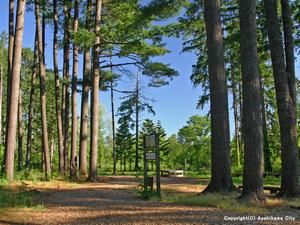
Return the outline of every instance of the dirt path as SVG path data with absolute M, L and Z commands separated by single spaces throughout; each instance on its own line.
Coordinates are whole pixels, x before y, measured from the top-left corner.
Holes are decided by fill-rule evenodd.
M 168 203 L 151 201 L 146 201 L 139 199 L 134 191 L 138 183 L 137 179 L 133 177 L 106 177 L 98 183 L 71 184 L 67 185 L 58 182 L 46 185 L 34 185 L 34 188 L 39 192 L 38 196 L 43 202 L 46 208 L 42 210 L 26 209 L 21 209 L 11 210 L 0 214 L 0 224 L 47 224 L 51 225 L 72 224 L 157 224 L 233 224 L 224 220 L 224 216 L 239 216 L 239 214 L 231 212 L 225 212 L 217 209 L 209 208 L 182 206 Z M 182 178 L 177 178 L 173 179 L 167 178 L 162 179 L 163 187 L 170 190 L 175 189 L 179 192 L 187 192 L 196 193 L 203 187 L 194 185 L 199 181 L 194 179 Z M 247 222 L 238 222 L 234 224 L 251 224 L 248 220 Z M 271 223 L 260 223 L 256 222 L 252 224 L 270 224 Z M 27 188 L 33 188 L 32 184 L 29 184 Z

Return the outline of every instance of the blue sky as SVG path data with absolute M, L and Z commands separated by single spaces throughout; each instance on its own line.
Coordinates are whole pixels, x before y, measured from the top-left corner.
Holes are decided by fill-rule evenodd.
M 189 54 L 187 53 L 181 54 L 182 44 L 181 40 L 173 38 L 165 39 L 167 46 L 171 53 L 155 59 L 165 63 L 170 63 L 172 67 L 178 71 L 180 75 L 177 77 L 167 86 L 159 88 L 148 88 L 144 90 L 146 96 L 155 100 L 153 104 L 156 114 L 155 116 L 148 115 L 147 113 L 143 113 L 143 118 L 150 118 L 156 121 L 159 119 L 169 135 L 177 132 L 186 122 L 191 115 L 200 114 L 205 115 L 207 110 L 202 111 L 196 108 L 197 100 L 201 90 L 199 88 L 195 89 L 189 79 L 191 74 L 192 66 L 196 59 L 194 54 Z M 33 12 L 26 12 L 25 17 L 24 37 L 23 42 L 23 47 L 33 47 L 35 28 L 35 20 Z M 53 32 L 51 27 L 47 25 L 46 40 L 46 64 L 47 68 L 53 68 L 52 51 L 52 40 Z M 7 1 L 1 1 L 0 4 L 1 11 L 0 18 L 0 31 L 7 31 L 8 11 L 8 6 Z M 110 98 L 109 93 L 100 92 L 100 98 L 101 104 L 103 104 L 105 108 L 106 114 L 105 118 L 108 119 L 110 115 Z M 135 80 L 131 80 L 132 83 L 119 83 L 118 88 L 123 90 L 134 85 Z M 62 50 L 59 53 L 59 66 L 62 70 Z M 79 71 L 82 72 L 82 55 L 81 58 Z M 119 102 L 118 98 L 121 96 L 116 95 L 116 102 Z M 146 80 L 141 82 L 146 85 Z
M 144 90 L 144 94 L 149 98 L 153 98 L 155 101 L 153 105 L 156 112 L 155 116 L 148 115 L 147 113 L 143 113 L 143 118 L 149 118 L 155 120 L 155 121 L 160 120 L 168 135 L 177 133 L 180 128 L 184 126 L 189 117 L 196 114 L 202 115 L 206 115 L 208 111 L 208 105 L 202 110 L 196 108 L 197 100 L 201 93 L 201 88 L 194 88 L 190 80 L 190 76 L 192 71 L 192 66 L 196 59 L 195 55 L 191 53 L 181 53 L 182 47 L 182 40 L 173 38 L 167 38 L 165 40 L 167 48 L 172 51 L 170 53 L 160 57 L 155 58 L 155 60 L 165 63 L 170 63 L 172 67 L 178 71 L 180 75 L 177 77 L 167 86 L 159 88 L 148 88 Z M 35 21 L 33 12 L 26 12 L 25 17 L 25 25 L 23 45 L 25 47 L 33 47 L 35 28 Z M 51 27 L 47 26 L 46 39 L 47 46 L 45 51 L 47 68 L 53 68 L 52 57 L 52 40 L 53 32 Z M 0 18 L 0 32 L 4 30 L 7 31 L 8 11 L 8 1 L 0 1 L 0 7 L 1 11 Z M 110 115 L 110 93 L 100 92 L 100 101 L 105 109 L 105 119 L 109 121 Z M 128 82 L 120 82 L 117 88 L 123 90 L 133 86 L 135 82 L 133 78 L 132 80 L 124 79 Z M 59 66 L 62 70 L 62 50 L 59 53 Z M 231 133 L 233 131 L 232 114 L 232 110 L 230 110 Z M 79 71 L 82 72 L 82 54 L 79 61 L 80 65 Z M 120 102 L 118 93 L 115 98 L 117 103 Z M 142 83 L 146 86 L 146 81 L 142 79 Z M 297 74 L 299 71 L 299 66 L 297 63 Z M 229 102 L 231 102 L 231 95 L 229 95 Z M 78 75 L 81 77 L 81 73 Z

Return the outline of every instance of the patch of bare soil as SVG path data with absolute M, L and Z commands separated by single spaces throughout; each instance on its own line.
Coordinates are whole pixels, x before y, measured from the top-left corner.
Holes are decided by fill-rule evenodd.
M 239 216 L 238 213 L 224 211 L 212 208 L 186 206 L 156 201 L 145 201 L 138 197 L 135 191 L 139 181 L 134 177 L 123 176 L 121 177 L 102 177 L 98 183 L 72 183 L 56 182 L 36 184 L 28 183 L 25 184 L 26 188 L 37 191 L 38 200 L 43 202 L 45 209 L 41 210 L 31 209 L 14 209 L 0 212 L 0 224 L 28 224 L 37 225 L 88 224 L 138 224 L 142 225 L 155 224 L 210 224 L 214 225 L 221 224 L 279 224 L 268 222 L 254 222 L 248 221 L 244 222 L 238 221 L 235 222 L 223 220 L 225 216 Z M 162 178 L 162 189 L 185 193 L 196 193 L 202 190 L 204 187 L 195 184 L 199 183 L 197 179 L 185 178 Z

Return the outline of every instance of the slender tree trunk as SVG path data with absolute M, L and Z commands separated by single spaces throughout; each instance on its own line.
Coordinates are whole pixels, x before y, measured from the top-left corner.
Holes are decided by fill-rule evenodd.
M 33 112 L 33 105 L 35 89 L 36 80 L 37 70 L 38 59 L 37 44 L 37 34 L 35 35 L 34 54 L 34 64 L 32 68 L 31 87 L 29 100 L 28 113 L 28 119 L 27 138 L 26 157 L 26 169 L 30 169 L 31 158 L 32 140 L 32 132 Z
M 0 67 L 0 144 L 2 144 L 2 116 L 2 112 L 3 96 L 3 63 L 4 65 L 3 60 L 3 50 L 4 52 L 3 48 L 1 52 L 1 57 L 2 61 Z
M 204 0 L 204 13 L 206 28 L 207 38 L 208 56 L 209 78 L 210 85 L 211 121 L 211 179 L 210 183 L 204 192 L 213 192 L 232 191 L 234 187 L 231 176 L 230 161 L 230 139 L 229 126 L 228 103 L 227 82 L 225 73 L 223 39 L 221 24 L 220 5 L 220 0 Z
M 6 120 L 5 127 L 6 125 L 5 132 L 5 143 L 7 143 L 8 125 L 8 115 L 11 113 L 9 112 L 10 106 L 10 101 L 9 103 L 11 96 L 10 98 L 11 92 L 11 76 L 13 59 L 14 43 L 14 0 L 9 0 L 9 17 L 8 28 L 9 32 L 8 51 L 8 65 L 7 72 L 8 70 L 7 85 L 7 92 L 6 111 Z M 5 165 L 6 153 L 6 149 L 4 152 L 3 168 L 5 171 Z
M 262 105 L 261 109 L 262 113 L 263 129 L 263 133 L 264 141 L 263 146 L 264 152 L 263 156 L 264 160 L 263 159 L 264 165 L 264 173 L 273 171 L 272 170 L 271 159 L 271 154 L 268 137 L 268 132 L 266 116 L 266 110 L 264 96 L 264 89 L 263 84 L 262 75 L 260 72 L 260 85 L 261 95 Z
M 116 175 L 116 169 L 117 161 L 116 154 L 115 137 L 115 120 L 114 97 L 114 89 L 113 78 L 110 83 L 111 99 L 111 107 L 112 125 L 112 132 L 113 156 L 113 175 Z M 110 63 L 112 66 L 112 60 L 110 57 Z M 112 67 L 110 67 L 110 70 L 112 74 Z
M 257 45 L 256 22 L 256 0 L 244 0 L 239 2 L 240 10 L 240 23 L 241 35 L 240 42 L 241 60 L 242 72 L 243 94 L 243 120 L 244 142 L 244 161 L 242 198 L 246 198 L 253 199 L 259 202 L 265 201 L 265 196 L 263 190 L 263 126 L 261 112 L 261 108 L 262 104 L 261 99 L 261 91 L 260 87 Z
M 80 157 L 79 165 L 80 175 L 85 176 L 87 175 L 87 154 L 88 132 L 88 123 L 89 101 L 89 90 L 90 88 L 89 83 L 91 68 L 91 63 L 90 48 L 84 50 L 84 59 L 83 80 L 82 90 L 81 107 L 81 115 L 80 134 L 79 159 Z M 89 30 L 90 28 L 90 16 L 92 8 L 92 1 L 88 0 L 87 8 L 86 23 L 86 29 Z
M 236 91 L 237 93 L 237 87 L 236 83 L 235 70 L 233 62 L 231 62 L 231 72 L 232 86 L 233 104 L 234 116 L 235 134 L 236 149 L 237 161 L 237 166 L 240 167 L 241 167 L 240 153 L 240 139 L 239 130 L 238 111 L 238 101 Z
M 97 181 L 97 173 L 98 151 L 98 144 L 99 122 L 99 89 L 100 73 L 99 64 L 100 46 L 99 48 L 100 42 L 100 28 L 101 18 L 102 0 L 97 0 L 96 3 L 95 32 L 96 34 L 95 46 L 93 48 L 93 77 L 92 90 L 91 113 L 91 131 L 90 140 L 91 138 L 90 145 L 90 160 L 89 175 L 88 180 L 93 181 Z
M 135 133 L 136 140 L 135 141 L 135 171 L 137 171 L 139 166 L 138 167 L 139 150 L 138 152 L 139 142 L 139 78 L 137 73 L 136 84 L 136 106 L 135 113 L 136 119 L 135 124 L 136 128 Z
M 282 175 L 281 182 L 281 189 L 280 193 L 281 195 L 293 197 L 298 195 L 298 155 L 297 138 L 296 115 L 296 111 L 295 106 L 296 102 L 295 95 L 294 80 L 293 76 L 286 71 L 283 46 L 277 12 L 277 4 L 276 0 L 264 0 L 264 4 L 266 17 L 266 26 L 267 28 L 270 46 L 273 71 L 275 83 L 276 99 L 277 104 L 280 128 L 281 146 Z M 286 43 L 286 47 L 289 48 L 289 43 Z M 287 35 L 285 39 L 288 39 Z M 286 20 L 285 24 L 287 24 Z
M 70 174 L 70 179 L 75 179 L 77 178 L 76 169 L 76 164 L 77 156 L 76 152 L 77 142 L 77 89 L 78 69 L 78 47 L 74 42 L 73 47 L 73 69 L 72 90 L 72 132 L 71 153 Z M 74 21 L 73 32 L 76 33 L 78 29 L 78 18 L 79 4 L 79 0 L 75 0 L 74 13 Z
M 54 156 L 55 146 L 54 140 L 52 137 L 51 139 L 50 154 L 50 166 L 52 171 L 53 169 L 53 160 Z
M 62 115 L 60 101 L 60 82 L 59 78 L 58 59 L 58 36 L 57 38 L 58 32 L 58 19 L 57 4 L 57 0 L 53 0 L 53 19 L 54 27 L 53 48 L 53 61 L 54 65 L 55 85 L 55 95 L 56 113 L 57 127 L 58 143 L 59 163 L 59 173 L 61 176 L 64 175 L 64 163 L 63 144 L 63 136 L 62 119 Z
M 22 170 L 23 164 L 23 122 L 22 118 L 23 114 L 22 109 L 22 93 L 21 88 L 20 86 L 18 101 L 18 169 L 19 171 Z
M 22 59 L 21 58 L 23 37 L 24 25 L 24 19 L 26 0 L 19 0 L 18 3 L 17 9 L 16 26 L 14 43 L 13 60 L 13 66 L 11 72 L 11 83 L 9 101 L 8 120 L 5 149 L 6 153 L 5 158 L 5 171 L 7 176 L 9 180 L 13 180 L 14 172 L 14 152 L 16 145 L 17 118 L 18 104 L 18 98 L 20 86 L 20 75 L 21 63 Z
M 47 120 L 46 111 L 46 92 L 45 88 L 46 74 L 45 65 L 43 61 L 43 55 L 44 55 L 43 51 L 42 34 L 41 30 L 40 11 L 40 0 L 35 0 L 35 10 L 36 24 L 36 28 L 38 43 L 38 56 L 39 60 L 40 82 L 40 92 L 41 108 L 42 130 L 42 145 L 44 157 L 45 167 L 45 175 L 46 179 L 48 179 L 48 175 L 51 173 L 50 168 L 49 156 L 48 141 Z
M 64 135 L 63 133 L 64 139 L 64 168 L 65 174 L 68 169 L 69 153 L 69 122 L 70 100 L 70 91 L 69 87 L 70 79 L 69 74 L 70 42 L 70 26 L 69 28 L 70 21 L 70 10 L 68 4 L 68 0 L 64 0 L 64 8 L 63 6 L 65 19 L 64 36 L 64 70 L 63 68 L 64 78 L 65 82 L 63 90 L 64 91 L 63 100 L 64 109 L 63 113 L 64 113 L 63 123 L 64 131 L 63 129 Z

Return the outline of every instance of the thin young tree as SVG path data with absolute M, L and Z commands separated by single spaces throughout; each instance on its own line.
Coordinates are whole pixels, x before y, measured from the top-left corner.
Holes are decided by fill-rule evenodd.
M 60 100 L 60 82 L 59 78 L 58 59 L 58 15 L 57 4 L 57 0 L 53 0 L 53 22 L 54 26 L 53 47 L 53 60 L 54 66 L 55 86 L 55 99 L 57 127 L 58 143 L 59 163 L 59 174 L 62 175 L 64 174 L 64 164 L 63 143 L 63 135 L 62 120 L 62 116 Z
M 25 165 L 26 169 L 30 169 L 31 159 L 32 139 L 33 116 L 33 112 L 34 107 L 33 106 L 34 102 L 34 97 L 36 81 L 37 70 L 38 61 L 37 42 L 37 35 L 35 35 L 34 50 L 34 63 L 32 66 L 31 86 L 29 99 L 28 112 L 28 118 L 27 133 L 27 137 L 26 156 L 26 160 Z
M 89 91 L 90 87 L 89 82 L 91 70 L 91 59 L 90 48 L 86 48 L 84 51 L 84 60 L 83 77 L 82 91 L 81 102 L 81 115 L 80 134 L 79 157 L 79 169 L 80 175 L 85 176 L 87 175 L 87 154 L 88 132 L 88 123 L 89 101 Z M 91 21 L 90 17 L 92 9 L 92 1 L 88 0 L 87 3 L 86 19 L 85 24 L 87 30 L 89 30 Z
M 287 21 L 289 17 L 287 12 L 283 17 L 284 18 L 285 42 L 286 49 L 288 49 L 286 53 L 287 65 L 285 65 L 285 54 L 282 41 L 277 11 L 277 0 L 264 0 L 264 4 L 266 19 L 266 25 L 270 47 L 274 79 L 275 83 L 276 99 L 280 128 L 281 150 L 282 171 L 281 174 L 281 186 L 280 195 L 294 197 L 299 194 L 298 189 L 299 189 L 298 184 L 298 154 L 297 137 L 296 114 L 296 108 L 295 79 L 293 75 L 292 66 L 290 63 L 294 60 L 291 56 L 290 49 L 293 43 L 288 36 L 289 31 L 287 27 L 291 25 L 291 22 Z M 286 7 L 283 3 L 283 7 Z
M 9 180 L 13 180 L 14 174 L 14 153 L 16 145 L 17 120 L 18 104 L 18 99 L 20 87 L 20 73 L 22 57 L 22 49 L 24 26 L 24 19 L 26 0 L 18 0 L 17 10 L 15 35 L 14 39 L 13 62 L 11 69 L 11 80 L 10 87 L 9 105 L 7 125 L 6 135 L 5 152 L 5 171 L 7 176 Z
M 37 45 L 38 53 L 39 64 L 40 82 L 40 93 L 41 111 L 42 133 L 42 151 L 44 155 L 45 171 L 45 178 L 47 179 L 51 172 L 50 169 L 49 155 L 48 140 L 47 120 L 46 109 L 46 89 L 45 85 L 46 79 L 46 72 L 44 60 L 43 46 L 42 39 L 41 23 L 40 6 L 41 8 L 40 0 L 35 0 L 35 9 L 36 25 L 37 39 L 38 47 Z
M 78 68 L 78 46 L 74 41 L 73 48 L 73 66 L 72 87 L 72 129 L 71 146 L 71 150 L 70 171 L 70 178 L 72 179 L 76 179 L 77 177 L 76 173 L 77 157 L 76 149 L 77 147 L 77 94 L 77 90 Z M 78 30 L 78 24 L 79 4 L 79 0 L 75 0 L 74 11 L 74 21 L 73 30 L 74 34 L 76 34 Z
M 96 9 L 95 22 L 95 31 L 96 37 L 95 42 L 93 48 L 93 77 L 92 82 L 91 109 L 91 113 L 90 146 L 90 160 L 89 175 L 88 180 L 93 181 L 97 181 L 97 173 L 98 151 L 98 145 L 99 123 L 99 91 L 100 71 L 99 66 L 100 44 L 100 28 L 101 18 L 102 0 L 97 0 L 95 5 Z
M 20 86 L 18 102 L 18 152 L 18 170 L 21 171 L 23 166 L 23 120 L 22 99 L 22 95 L 21 84 Z
M 265 196 L 263 190 L 263 124 L 261 110 L 262 105 L 259 70 L 259 62 L 257 48 L 256 19 L 256 0 L 239 0 L 240 14 L 240 49 L 242 73 L 243 97 L 243 122 L 244 144 L 244 158 L 243 181 L 243 185 L 242 198 L 249 198 L 261 202 L 265 201 Z
M 223 41 L 223 37 L 221 23 L 221 15 L 220 0 L 204 0 L 204 13 L 207 37 L 208 61 L 209 74 L 210 92 L 211 116 L 211 180 L 204 192 L 213 192 L 232 191 L 234 186 L 232 181 L 230 165 L 230 141 L 229 124 L 227 83 L 225 72 L 224 58 Z

